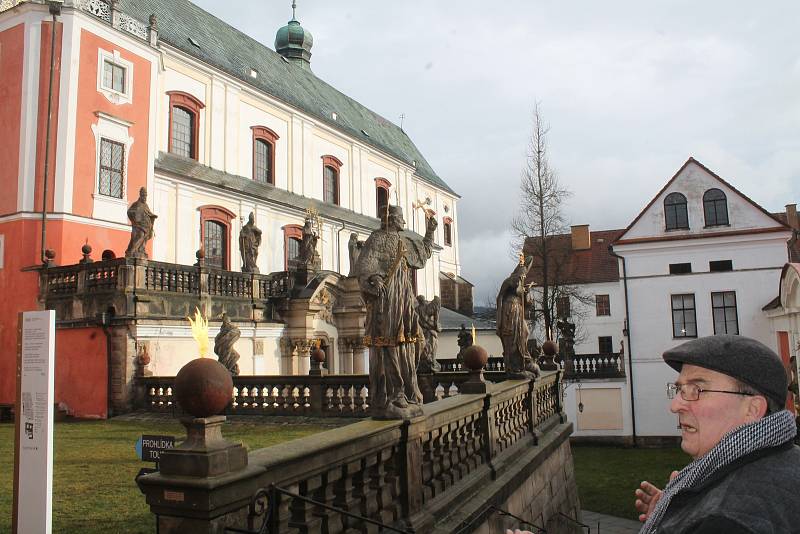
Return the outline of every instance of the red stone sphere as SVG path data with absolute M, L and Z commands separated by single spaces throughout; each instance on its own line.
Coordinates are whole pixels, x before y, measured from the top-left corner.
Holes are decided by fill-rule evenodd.
M 549 356 L 553 356 L 557 353 L 558 349 L 558 345 L 554 341 L 550 340 L 546 340 L 542 345 L 542 351 L 545 355 Z
M 231 402 L 233 390 L 233 382 L 230 372 L 216 360 L 211 358 L 197 358 L 184 365 L 175 377 L 174 386 L 174 394 L 181 408 L 188 413 L 198 418 L 204 418 L 219 414 Z
M 482 347 L 478 345 L 472 345 L 464 349 L 463 354 L 463 363 L 466 368 L 472 371 L 477 371 L 483 369 L 488 362 L 489 356 L 487 351 Z
M 311 352 L 311 358 L 315 361 L 319 363 L 323 363 L 326 359 L 326 355 L 324 351 L 319 347 L 315 347 Z

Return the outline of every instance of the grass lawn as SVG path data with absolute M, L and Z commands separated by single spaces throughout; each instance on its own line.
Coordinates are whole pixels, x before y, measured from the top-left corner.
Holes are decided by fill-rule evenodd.
M 653 449 L 644 449 L 598 446 L 573 445 L 572 450 L 581 508 L 591 511 L 631 519 L 639 519 L 633 505 L 635 499 L 633 493 L 642 480 L 647 480 L 659 487 L 663 488 L 672 470 L 679 470 L 690 462 L 691 458 L 679 448 Z
M 105 421 L 56 423 L 54 439 L 53 533 L 154 533 L 155 521 L 134 481 L 134 477 L 142 467 L 153 467 L 152 463 L 141 462 L 136 456 L 134 445 L 141 434 L 159 434 L 174 435 L 178 441 L 186 434 L 184 428 L 176 421 L 122 421 L 113 419 Z M 226 423 L 223 433 L 225 437 L 233 441 L 241 441 L 251 450 L 302 437 L 356 421 L 338 420 L 326 420 L 324 424 L 311 422 L 296 424 L 233 422 Z M 10 532 L 12 508 L 14 424 L 0 424 L 0 532 Z

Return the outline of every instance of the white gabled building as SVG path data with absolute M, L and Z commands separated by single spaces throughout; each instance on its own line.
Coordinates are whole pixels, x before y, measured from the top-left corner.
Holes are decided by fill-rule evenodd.
M 623 283 L 627 285 L 628 354 L 632 360 L 632 373 L 628 378 L 632 387 L 635 436 L 643 441 L 678 435 L 675 416 L 670 413 L 664 387 L 677 376 L 662 360 L 664 350 L 693 338 L 723 333 L 744 335 L 759 340 L 778 352 L 777 341 L 762 308 L 773 299 L 783 267 L 787 260 L 787 242 L 792 236 L 792 229 L 693 158 L 689 159 L 612 245 L 613 251 L 621 257 Z

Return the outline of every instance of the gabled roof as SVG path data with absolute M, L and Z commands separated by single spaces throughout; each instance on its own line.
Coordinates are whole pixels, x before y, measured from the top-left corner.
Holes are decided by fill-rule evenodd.
M 326 125 L 379 150 L 411 166 L 416 162 L 415 175 L 424 181 L 452 194 L 457 195 L 434 171 L 404 131 L 397 126 L 326 83 L 309 70 L 283 60 L 281 55 L 186 0 L 118 0 L 117 9 L 146 23 L 150 14 L 156 14 L 159 36 L 159 40 L 204 63 L 208 64 L 277 99 L 308 114 Z M 255 79 L 250 76 L 251 68 L 259 73 Z M 330 113 L 336 113 L 337 119 L 333 120 Z M 199 46 L 192 44 L 189 38 L 196 42 Z
M 644 215 L 649 209 L 662 195 L 690 164 L 695 164 L 710 175 L 730 189 L 751 205 L 775 221 L 783 227 L 779 230 L 785 230 L 789 228 L 785 223 L 766 210 L 758 204 L 696 159 L 690 156 L 687 160 L 641 211 L 625 229 L 618 239 L 617 243 L 621 243 L 625 242 L 624 236 Z M 683 238 L 693 238 L 712 237 L 709 235 L 699 235 L 693 235 L 676 237 L 670 236 L 646 238 L 646 240 L 651 241 L 665 240 Z M 642 241 L 645 239 L 636 239 L 636 241 Z
M 611 254 L 609 247 L 625 230 L 617 229 L 613 230 L 594 231 L 590 232 L 591 248 L 584 250 L 572 250 L 572 234 L 561 234 L 550 237 L 552 250 L 549 272 L 559 272 L 559 284 L 581 284 L 611 282 L 618 281 L 620 277 L 618 263 L 618 259 Z M 527 277 L 527 282 L 543 283 L 541 264 L 534 254 L 534 263 Z M 524 247 L 524 254 L 529 255 L 539 238 L 527 238 Z

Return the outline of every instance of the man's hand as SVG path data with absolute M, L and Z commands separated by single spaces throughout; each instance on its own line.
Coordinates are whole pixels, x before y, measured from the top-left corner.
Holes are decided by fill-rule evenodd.
M 635 504 L 636 511 L 640 512 L 639 520 L 644 523 L 649 517 L 662 495 L 662 490 L 647 481 L 642 481 L 639 489 L 635 490 L 636 499 Z M 678 471 L 673 471 L 670 476 L 671 481 L 678 475 Z

